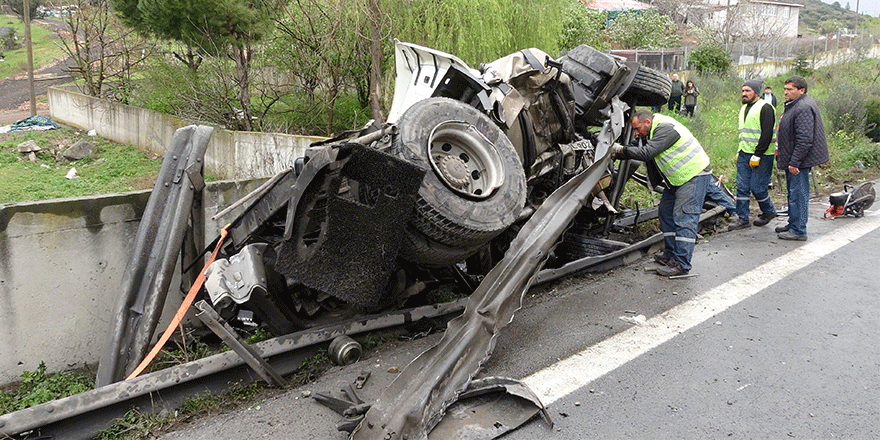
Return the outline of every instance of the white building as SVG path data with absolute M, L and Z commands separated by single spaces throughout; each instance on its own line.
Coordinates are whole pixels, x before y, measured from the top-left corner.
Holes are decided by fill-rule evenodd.
M 704 0 L 709 26 L 734 38 L 741 38 L 750 40 L 772 38 L 794 38 L 798 36 L 799 11 L 804 6 L 791 0 L 787 1 L 765 0 Z

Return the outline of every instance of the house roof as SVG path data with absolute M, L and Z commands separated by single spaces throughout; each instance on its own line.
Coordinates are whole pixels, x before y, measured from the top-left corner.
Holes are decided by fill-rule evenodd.
M 634 0 L 589 0 L 584 3 L 586 7 L 599 10 L 610 11 L 638 10 L 647 9 L 651 9 L 650 5 Z

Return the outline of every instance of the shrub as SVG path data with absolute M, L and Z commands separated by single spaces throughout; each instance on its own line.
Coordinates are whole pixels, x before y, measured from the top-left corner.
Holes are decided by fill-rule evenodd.
M 847 133 L 862 135 L 865 133 L 867 100 L 864 88 L 856 85 L 845 79 L 834 79 L 828 88 L 831 92 L 824 103 L 822 115 L 826 123 L 826 129 L 830 132 L 841 131 Z
M 840 131 L 828 133 L 829 152 L 839 152 L 833 160 L 837 168 L 859 168 L 880 167 L 880 146 L 861 135 Z
M 701 75 L 706 74 L 723 75 L 729 71 L 732 61 L 729 55 L 720 44 L 714 42 L 701 44 L 688 56 L 688 61 L 697 71 Z
M 806 77 L 812 76 L 814 72 L 814 69 L 810 68 L 810 63 L 807 59 L 807 55 L 801 54 L 795 58 L 793 67 L 791 73 L 795 75 Z
M 874 96 L 869 96 L 866 105 L 866 134 L 873 142 L 880 142 L 880 97 Z

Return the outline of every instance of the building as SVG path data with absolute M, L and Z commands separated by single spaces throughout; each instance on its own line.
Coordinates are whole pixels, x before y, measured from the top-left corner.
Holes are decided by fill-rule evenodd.
M 792 0 L 785 1 L 769 0 L 703 0 L 706 9 L 700 8 L 694 8 L 694 12 L 702 9 L 706 15 L 706 23 L 709 27 L 734 39 L 757 40 L 773 38 L 796 38 L 798 34 L 799 13 L 803 5 Z

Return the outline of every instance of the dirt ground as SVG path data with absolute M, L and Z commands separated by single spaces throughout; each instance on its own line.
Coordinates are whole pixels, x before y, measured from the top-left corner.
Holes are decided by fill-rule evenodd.
M 30 107 L 30 95 L 27 74 L 18 75 L 0 81 L 0 126 L 7 125 L 31 116 Z M 70 61 L 66 60 L 44 67 L 34 72 L 34 92 L 36 99 L 36 114 L 49 116 L 49 108 L 45 98 L 49 87 L 72 82 L 73 78 L 66 72 Z

